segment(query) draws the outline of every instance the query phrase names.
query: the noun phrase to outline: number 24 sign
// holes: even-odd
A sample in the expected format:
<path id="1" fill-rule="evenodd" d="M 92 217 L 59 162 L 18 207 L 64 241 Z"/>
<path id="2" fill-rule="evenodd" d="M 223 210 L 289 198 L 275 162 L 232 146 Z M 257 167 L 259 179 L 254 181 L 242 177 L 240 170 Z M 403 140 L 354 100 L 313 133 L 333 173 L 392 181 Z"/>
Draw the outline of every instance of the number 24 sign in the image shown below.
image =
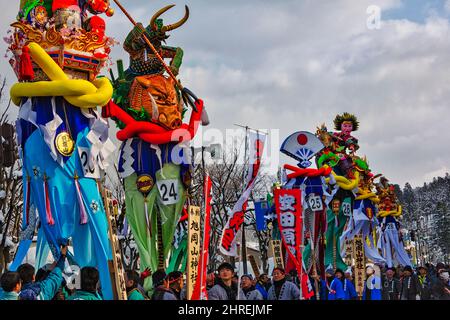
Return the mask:
<path id="1" fill-rule="evenodd" d="M 174 179 L 170 179 L 172 180 L 168 180 L 158 181 L 157 184 L 161 200 L 161 202 L 165 205 L 169 205 L 177 203 L 179 200 L 178 180 Z"/>

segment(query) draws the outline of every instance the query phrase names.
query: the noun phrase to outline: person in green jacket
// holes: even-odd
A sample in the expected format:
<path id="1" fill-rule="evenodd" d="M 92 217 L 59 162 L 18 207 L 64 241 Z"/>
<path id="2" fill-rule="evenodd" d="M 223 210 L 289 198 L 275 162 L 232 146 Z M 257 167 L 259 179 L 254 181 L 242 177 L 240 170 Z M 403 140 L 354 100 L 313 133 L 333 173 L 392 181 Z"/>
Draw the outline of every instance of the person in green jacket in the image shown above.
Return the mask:
<path id="1" fill-rule="evenodd" d="M 138 287 L 140 278 L 138 273 L 137 272 L 132 270 L 128 270 L 126 273 L 126 284 L 128 300 L 147 300 Z"/>
<path id="2" fill-rule="evenodd" d="M 81 280 L 81 290 L 77 290 L 72 296 L 68 297 L 67 301 L 68 300 L 103 300 L 103 299 L 98 292 L 99 284 L 99 273 L 97 269 L 93 267 L 83 267 L 80 272 Z"/>
<path id="3" fill-rule="evenodd" d="M 2 275 L 2 276 L 0 280 L 1 287 L 0 294 L 0 300 L 19 300 L 19 293 L 21 289 L 22 283 L 20 277 L 20 275 L 16 272 L 7 272 Z"/>

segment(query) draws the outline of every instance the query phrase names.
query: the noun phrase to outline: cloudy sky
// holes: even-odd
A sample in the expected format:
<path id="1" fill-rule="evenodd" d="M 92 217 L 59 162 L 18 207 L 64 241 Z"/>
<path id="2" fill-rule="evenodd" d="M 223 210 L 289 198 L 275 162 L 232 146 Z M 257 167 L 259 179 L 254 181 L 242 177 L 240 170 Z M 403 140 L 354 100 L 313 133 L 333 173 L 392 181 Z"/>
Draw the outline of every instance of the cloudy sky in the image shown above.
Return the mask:
<path id="1" fill-rule="evenodd" d="M 186 53 L 180 75 L 184 84 L 205 100 L 213 127 L 224 130 L 238 123 L 261 129 L 279 129 L 280 140 L 294 132 L 301 130 L 314 132 L 319 124 L 326 123 L 331 130 L 334 116 L 345 111 L 355 113 L 360 121 L 360 129 L 354 134 L 360 141 L 360 155 L 366 154 L 374 173 L 382 172 L 393 182 L 402 185 L 409 181 L 414 187 L 450 171 L 450 149 L 448 140 L 450 124 L 450 55 L 450 1 L 436 0 L 366 0 L 247 0 L 198 0 L 170 1 L 122 0 L 123 4 L 138 21 L 148 22 L 153 12 L 167 4 L 173 3 L 178 5 L 163 17 L 170 23 L 183 15 L 183 5 L 187 4 L 191 10 L 191 18 L 184 27 L 173 32 L 167 44 L 182 47 Z M 129 22 L 117 8 L 116 15 L 107 21 L 109 34 L 122 43 L 131 27 Z M 2 0 L 3 6 L 0 15 L 0 29 L 4 34 L 17 13 L 17 6 L 11 1 Z M 371 4 L 381 8 L 381 28 L 367 28 L 369 16 L 367 9 Z M 6 76 L 10 86 L 14 79 L 6 59 L 0 59 L 0 74 Z M 127 66 L 128 57 L 119 45 L 113 49 L 113 59 L 124 59 Z M 1 53 L 6 52 L 3 42 L 0 46 Z M 279 159 L 283 163 L 289 160 L 284 156 Z"/>

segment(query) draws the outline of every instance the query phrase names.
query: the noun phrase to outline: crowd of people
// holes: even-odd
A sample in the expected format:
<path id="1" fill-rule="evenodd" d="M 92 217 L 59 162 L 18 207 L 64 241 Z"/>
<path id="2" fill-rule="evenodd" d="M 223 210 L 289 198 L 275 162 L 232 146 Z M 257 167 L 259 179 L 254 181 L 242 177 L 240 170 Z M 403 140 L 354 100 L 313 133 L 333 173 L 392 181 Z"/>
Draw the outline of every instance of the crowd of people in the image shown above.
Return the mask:
<path id="1" fill-rule="evenodd" d="M 310 283 L 314 292 L 310 300 L 450 300 L 449 267 L 439 262 L 436 266 L 429 264 L 413 269 L 409 266 L 393 268 L 381 268 L 379 275 L 371 265 L 366 268 L 366 280 L 362 297 L 357 295 L 352 268 L 345 270 L 327 268 L 324 280 L 318 275 L 310 276 Z M 102 300 L 98 269 L 91 267 L 82 268 L 80 274 L 80 289 L 69 290 L 62 275 L 66 258 L 67 248 L 62 246 L 60 258 L 49 267 L 40 269 L 36 272 L 31 264 L 22 264 L 16 272 L 5 272 L 1 277 L 0 300 Z M 301 300 L 301 294 L 298 277 L 295 272 L 286 273 L 283 268 L 275 267 L 270 277 L 266 274 L 262 274 L 255 278 L 250 274 L 244 274 L 239 278 L 231 264 L 225 262 L 220 265 L 217 270 L 208 272 L 206 281 L 207 285 L 208 300 Z M 158 270 L 152 274 L 148 269 L 141 274 L 135 271 L 127 271 L 125 276 L 128 300 L 186 300 L 186 287 L 183 272 L 175 271 L 167 274 L 162 270 Z M 152 292 L 145 292 L 142 286 L 144 278 L 152 276 L 153 288 Z"/>

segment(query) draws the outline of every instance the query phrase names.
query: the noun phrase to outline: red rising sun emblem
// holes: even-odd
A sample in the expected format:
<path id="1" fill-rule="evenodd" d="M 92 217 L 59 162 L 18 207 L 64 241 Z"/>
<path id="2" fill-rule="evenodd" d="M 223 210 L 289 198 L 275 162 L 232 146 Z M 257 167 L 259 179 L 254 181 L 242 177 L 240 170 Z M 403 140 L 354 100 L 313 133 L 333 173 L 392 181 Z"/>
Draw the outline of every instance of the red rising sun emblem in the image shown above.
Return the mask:
<path id="1" fill-rule="evenodd" d="M 299 136 L 298 134 L 297 141 L 300 145 L 306 145 L 308 143 L 308 139 L 306 135 L 304 134 L 300 134 Z"/>

